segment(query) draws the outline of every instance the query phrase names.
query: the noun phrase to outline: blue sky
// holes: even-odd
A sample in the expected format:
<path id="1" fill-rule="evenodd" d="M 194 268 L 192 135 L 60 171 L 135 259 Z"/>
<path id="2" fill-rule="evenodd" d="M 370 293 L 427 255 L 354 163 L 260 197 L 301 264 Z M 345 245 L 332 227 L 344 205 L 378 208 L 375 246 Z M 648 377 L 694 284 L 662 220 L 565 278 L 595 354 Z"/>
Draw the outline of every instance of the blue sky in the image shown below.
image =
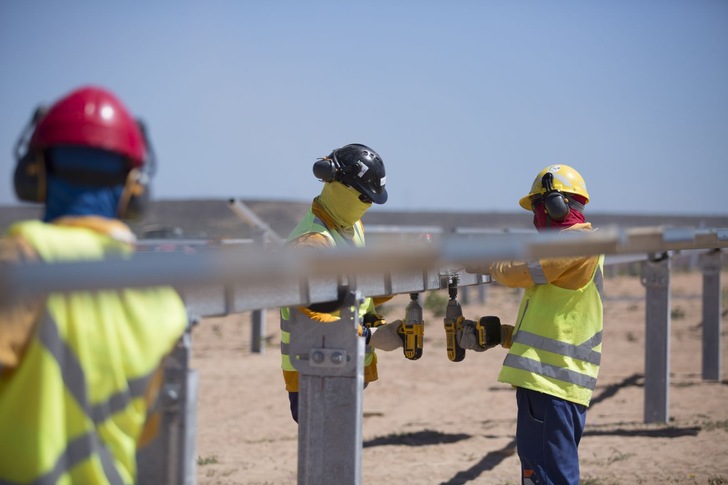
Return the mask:
<path id="1" fill-rule="evenodd" d="M 16 204 L 12 186 L 13 146 L 36 105 L 52 102 L 75 87 L 93 83 L 115 91 L 135 115 L 145 120 L 160 163 L 153 187 L 156 199 L 221 198 L 309 200 L 321 190 L 310 169 L 315 159 L 346 143 L 366 143 L 379 152 L 386 164 L 389 199 L 384 210 L 515 211 L 537 173 L 549 163 L 572 164 L 584 176 L 592 200 L 586 210 L 600 213 L 725 215 L 728 209 L 728 4 L 725 0 L 505 1 L 207 1 L 203 2 L 141 1 L 119 2 L 8 0 L 0 2 L 0 174 L 0 205 Z"/>

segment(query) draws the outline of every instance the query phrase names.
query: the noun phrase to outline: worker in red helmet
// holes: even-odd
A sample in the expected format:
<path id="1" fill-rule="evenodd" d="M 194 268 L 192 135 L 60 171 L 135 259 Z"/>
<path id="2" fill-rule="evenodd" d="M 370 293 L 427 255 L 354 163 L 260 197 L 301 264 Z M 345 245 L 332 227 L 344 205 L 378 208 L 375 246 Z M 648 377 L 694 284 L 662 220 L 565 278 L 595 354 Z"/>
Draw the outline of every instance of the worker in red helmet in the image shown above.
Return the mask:
<path id="1" fill-rule="evenodd" d="M 584 429 L 587 411 L 596 383 L 601 359 L 603 318 L 602 289 L 604 255 L 563 258 L 551 258 L 532 261 L 505 261 L 482 266 L 474 265 L 466 268 L 469 272 L 489 274 L 497 282 L 508 287 L 525 289 L 515 326 L 502 324 L 497 317 L 485 317 L 479 322 L 485 329 L 485 342 L 478 335 L 478 324 L 467 320 L 461 321 L 462 328 L 457 332 L 458 342 L 463 349 L 483 351 L 498 345 L 509 349 L 498 380 L 515 387 L 518 408 L 516 436 L 517 448 L 521 462 L 522 484 L 578 484 L 580 475 L 578 448 Z M 574 168 L 563 164 L 546 166 L 535 178 L 528 194 L 519 200 L 520 207 L 533 212 L 533 222 L 538 231 L 588 232 L 592 230 L 591 224 L 585 221 L 584 207 L 590 201 L 584 179 Z"/>
<path id="2" fill-rule="evenodd" d="M 378 153 L 368 146 L 360 144 L 349 144 L 334 150 L 314 163 L 313 174 L 324 183 L 321 194 L 314 198 L 309 212 L 289 234 L 287 245 L 293 248 L 316 248 L 361 247 L 365 245 L 364 230 L 361 218 L 373 203 L 384 204 L 389 197 L 385 188 L 386 178 L 384 163 Z M 376 348 L 386 351 L 390 351 L 403 347 L 403 336 L 397 331 L 401 328 L 402 320 L 387 323 L 376 311 L 376 306 L 387 301 L 392 297 L 365 298 L 359 309 L 360 320 L 359 334 L 366 342 L 364 377 L 365 385 L 378 379 Z M 292 364 L 288 350 L 290 346 L 290 308 L 281 308 L 281 336 L 282 370 L 293 420 L 298 421 L 299 373 Z M 314 321 L 325 323 L 340 320 L 338 307 L 325 303 L 295 308 Z"/>
<path id="3" fill-rule="evenodd" d="M 182 301 L 173 288 L 159 288 L 57 293 L 35 297 L 14 298 L 4 293 L 0 298 L 0 483 L 137 483 L 136 449 L 151 437 L 147 418 L 162 381 L 161 362 L 183 334 L 189 321 Z M 144 130 L 112 92 L 98 87 L 82 87 L 63 97 L 48 109 L 39 108 L 20 137 L 16 149 L 15 192 L 22 201 L 44 204 L 43 220 L 15 223 L 0 241 L 0 264 L 11 265 L 20 261 L 67 262 L 131 256 L 135 239 L 129 227 L 120 220 L 140 216 L 147 199 L 154 160 Z"/>

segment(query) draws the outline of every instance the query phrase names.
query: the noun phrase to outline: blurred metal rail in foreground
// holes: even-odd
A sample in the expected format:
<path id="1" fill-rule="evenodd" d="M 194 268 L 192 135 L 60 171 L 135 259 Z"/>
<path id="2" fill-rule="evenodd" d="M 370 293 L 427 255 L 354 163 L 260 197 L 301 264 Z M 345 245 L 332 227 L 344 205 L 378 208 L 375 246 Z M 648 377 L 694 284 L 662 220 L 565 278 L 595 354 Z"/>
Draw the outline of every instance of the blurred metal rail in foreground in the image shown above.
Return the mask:
<path id="1" fill-rule="evenodd" d="M 164 285 L 172 285 L 189 292 L 190 288 L 208 288 L 213 291 L 234 285 L 235 300 L 226 304 L 200 304 L 193 293 L 189 293 L 188 304 L 191 312 L 203 317 L 286 305 L 299 305 L 336 299 L 338 286 L 357 280 L 357 288 L 371 296 L 436 289 L 435 279 L 419 277 L 413 286 L 400 283 L 402 277 L 409 281 L 408 273 L 439 273 L 460 269 L 466 264 L 512 259 L 525 259 L 602 254 L 610 255 L 655 254 L 694 249 L 720 249 L 728 246 L 728 229 L 638 228 L 628 229 L 608 228 L 588 233 L 453 235 L 427 245 L 401 244 L 371 248 L 343 248 L 332 251 L 271 251 L 254 245 L 239 247 L 232 246 L 195 254 L 162 253 L 138 254 L 128 259 L 47 264 L 35 262 L 0 267 L 0 292 L 13 295 Z M 470 279 L 460 271 L 463 285 L 487 282 Z"/>
<path id="2" fill-rule="evenodd" d="M 457 275 L 459 287 L 490 283 L 490 276 L 465 273 L 462 269 L 466 264 L 507 260 L 603 254 L 623 261 L 642 260 L 642 281 L 646 291 L 645 422 L 667 422 L 669 401 L 669 281 L 671 253 L 686 250 L 706 250 L 701 256 L 703 272 L 703 379 L 720 379 L 720 284 L 721 250 L 728 246 L 728 229 L 654 228 L 621 229 L 614 227 L 587 233 L 520 234 L 464 233 L 447 235 L 430 244 L 395 244 L 369 248 L 295 252 L 278 249 L 269 251 L 259 245 L 231 246 L 196 254 L 138 254 L 128 259 L 54 264 L 28 263 L 0 267 L 0 293 L 5 299 L 43 293 L 166 285 L 178 287 L 191 315 L 203 317 L 283 306 L 298 306 L 333 300 L 347 302 L 340 322 L 323 326 L 294 311 L 291 333 L 297 343 L 289 349 L 301 376 L 302 403 L 299 412 L 298 484 L 361 484 L 361 423 L 364 345 L 356 335 L 356 303 L 361 297 L 410 293 L 442 289 Z M 189 367 L 190 341 L 187 334 L 168 361 L 168 376 L 159 402 L 164 416 L 160 435 L 139 457 L 141 483 L 195 483 L 194 427 L 197 375 Z"/>

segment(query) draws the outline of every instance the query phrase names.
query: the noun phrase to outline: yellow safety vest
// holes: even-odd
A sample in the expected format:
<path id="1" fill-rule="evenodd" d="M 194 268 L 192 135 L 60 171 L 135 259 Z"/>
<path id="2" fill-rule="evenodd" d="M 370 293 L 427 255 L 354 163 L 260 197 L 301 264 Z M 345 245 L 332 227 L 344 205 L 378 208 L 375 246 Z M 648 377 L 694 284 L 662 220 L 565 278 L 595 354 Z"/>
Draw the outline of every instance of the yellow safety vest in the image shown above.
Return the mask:
<path id="1" fill-rule="evenodd" d="M 506 357 L 498 381 L 544 393 L 587 406 L 595 388 L 600 364 L 603 321 L 602 292 L 604 256 L 601 256 L 590 281 L 583 287 L 576 290 L 564 289 L 539 279 L 539 267 L 537 263 L 530 268 L 536 285 L 526 289 L 519 310 L 517 323 L 513 336 L 513 343 Z"/>
<path id="2" fill-rule="evenodd" d="M 186 329 L 187 321 L 186 310 L 178 294 L 172 288 L 152 288 L 143 290 L 91 291 L 49 295 L 42 315 L 36 323 L 31 340 L 18 367 L 0 377 L 0 483 L 67 484 L 130 484 L 136 481 L 136 446 L 147 417 L 146 393 L 151 379 L 163 359 Z M 108 257 L 129 255 L 131 248 L 107 235 L 85 228 L 59 226 L 33 221 L 11 226 L 10 234 L 19 235 L 29 242 L 45 262 L 84 260 L 100 260 Z"/>
<path id="3" fill-rule="evenodd" d="M 348 239 L 334 230 L 330 231 L 322 221 L 310 211 L 289 235 L 288 241 L 294 240 L 302 235 L 310 233 L 316 233 L 324 235 L 334 247 L 343 247 L 347 246 L 363 247 L 365 243 L 362 223 L 358 220 L 354 226 L 355 235 L 352 239 Z M 280 309 L 281 349 L 281 369 L 288 372 L 297 372 L 290 359 L 290 335 L 289 308 L 285 307 Z M 365 382 L 376 380 L 376 369 L 371 365 L 376 363 L 376 357 L 373 349 L 367 346 L 364 359 L 365 371 Z M 369 312 L 374 312 L 374 305 L 372 299 L 367 297 L 359 307 L 359 316 Z M 331 314 L 338 316 L 338 311 Z M 297 389 L 288 389 L 292 391 L 297 391 Z"/>

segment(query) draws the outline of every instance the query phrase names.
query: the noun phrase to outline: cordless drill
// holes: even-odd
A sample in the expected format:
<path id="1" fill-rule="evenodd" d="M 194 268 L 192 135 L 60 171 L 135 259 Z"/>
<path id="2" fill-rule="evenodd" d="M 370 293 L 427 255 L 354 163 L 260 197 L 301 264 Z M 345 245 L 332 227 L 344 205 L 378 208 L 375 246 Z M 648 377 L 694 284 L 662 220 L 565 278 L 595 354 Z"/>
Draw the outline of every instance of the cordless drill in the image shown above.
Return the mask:
<path id="1" fill-rule="evenodd" d="M 422 307 L 418 304 L 418 293 L 410 293 L 411 300 L 407 306 L 405 312 L 405 318 L 398 331 L 403 340 L 403 346 L 404 356 L 410 360 L 417 360 L 422 356 L 423 351 L 424 324 Z"/>
<path id="2" fill-rule="evenodd" d="M 461 306 L 457 300 L 457 288 L 458 278 L 454 275 L 448 284 L 449 300 L 447 304 L 444 321 L 444 325 L 446 334 L 446 343 L 448 358 L 454 362 L 459 362 L 463 360 L 465 356 L 465 349 L 459 346 L 457 340 L 457 332 L 461 326 L 460 322 L 462 315 L 462 311 Z"/>

